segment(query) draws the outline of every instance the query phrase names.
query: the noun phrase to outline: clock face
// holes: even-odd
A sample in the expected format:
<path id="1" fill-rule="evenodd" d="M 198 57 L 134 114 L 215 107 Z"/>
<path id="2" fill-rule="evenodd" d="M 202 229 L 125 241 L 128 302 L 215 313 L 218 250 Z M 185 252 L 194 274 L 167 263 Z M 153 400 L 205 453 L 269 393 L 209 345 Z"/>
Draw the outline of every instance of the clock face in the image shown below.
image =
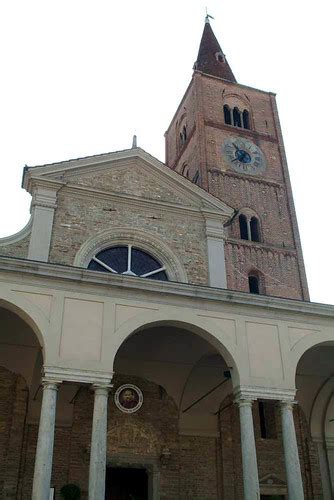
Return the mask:
<path id="1" fill-rule="evenodd" d="M 240 173 L 246 173 L 250 175 L 256 175 L 262 173 L 266 167 L 265 159 L 263 154 L 259 147 L 252 142 L 243 138 L 238 137 L 234 138 L 227 138 L 222 147 L 222 153 L 225 160 L 234 170 Z"/>

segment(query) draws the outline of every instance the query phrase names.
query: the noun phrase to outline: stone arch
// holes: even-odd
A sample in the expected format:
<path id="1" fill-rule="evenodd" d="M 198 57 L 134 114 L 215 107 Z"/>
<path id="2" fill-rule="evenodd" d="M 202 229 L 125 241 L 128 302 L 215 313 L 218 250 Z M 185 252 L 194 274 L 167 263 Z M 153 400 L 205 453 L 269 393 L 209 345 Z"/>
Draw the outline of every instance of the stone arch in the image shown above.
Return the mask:
<path id="1" fill-rule="evenodd" d="M 132 244 L 149 253 L 160 262 L 166 266 L 166 270 L 169 280 L 187 283 L 188 281 L 187 275 L 184 267 L 177 255 L 165 244 L 161 238 L 148 232 L 142 230 L 125 227 L 121 227 L 116 229 L 109 229 L 91 237 L 82 245 L 75 257 L 74 265 L 80 267 L 87 267 L 91 259 L 97 252 L 113 246 L 128 244 Z"/>
<path id="2" fill-rule="evenodd" d="M 231 370 L 232 381 L 234 388 L 240 384 L 240 374 L 239 372 L 242 368 L 242 364 L 238 362 L 238 354 L 236 345 L 223 332 L 219 332 L 220 339 L 217 334 L 217 325 L 206 318 L 200 318 L 194 314 L 181 312 L 163 313 L 157 311 L 153 311 L 149 313 L 142 313 L 124 322 L 114 333 L 114 344 L 115 348 L 111 360 L 113 366 L 115 358 L 120 347 L 130 336 L 144 329 L 159 326 L 174 326 L 188 331 L 200 336 L 213 346 L 224 359 Z"/>
<path id="3" fill-rule="evenodd" d="M 295 355 L 293 360 L 296 379 L 296 385 L 298 389 L 297 396 L 301 406 L 307 415 L 308 426 L 310 437 L 310 443 L 317 448 L 317 459 L 319 464 L 322 488 L 325 500 L 331 498 L 334 491 L 334 379 L 332 365 L 334 343 L 333 338 L 326 341 L 326 337 L 331 333 L 327 332 L 314 332 L 307 334 L 296 342 L 292 351 Z"/>
<path id="4" fill-rule="evenodd" d="M 46 356 L 47 351 L 46 344 L 46 332 L 48 331 L 49 323 L 48 319 L 41 309 L 35 306 L 26 299 L 12 292 L 0 297 L 0 307 L 8 310 L 14 313 L 30 326 L 37 338 L 42 350 L 43 360 Z"/>
<path id="5" fill-rule="evenodd" d="M 314 347 L 329 345 L 334 346 L 334 331 L 328 330 L 316 331 L 311 331 L 300 339 L 295 344 L 291 350 L 291 371 L 295 378 L 297 371 L 297 366 L 302 357 L 306 352 Z"/>

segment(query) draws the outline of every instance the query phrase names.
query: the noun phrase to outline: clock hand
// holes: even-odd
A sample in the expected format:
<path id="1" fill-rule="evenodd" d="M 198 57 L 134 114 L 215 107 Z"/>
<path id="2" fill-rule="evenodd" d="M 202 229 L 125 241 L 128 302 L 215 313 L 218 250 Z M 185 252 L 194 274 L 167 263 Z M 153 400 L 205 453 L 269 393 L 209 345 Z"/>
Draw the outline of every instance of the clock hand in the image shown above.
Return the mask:
<path id="1" fill-rule="evenodd" d="M 239 149 L 238 147 L 234 142 L 233 145 L 237 151 L 240 151 L 240 147 Z"/>

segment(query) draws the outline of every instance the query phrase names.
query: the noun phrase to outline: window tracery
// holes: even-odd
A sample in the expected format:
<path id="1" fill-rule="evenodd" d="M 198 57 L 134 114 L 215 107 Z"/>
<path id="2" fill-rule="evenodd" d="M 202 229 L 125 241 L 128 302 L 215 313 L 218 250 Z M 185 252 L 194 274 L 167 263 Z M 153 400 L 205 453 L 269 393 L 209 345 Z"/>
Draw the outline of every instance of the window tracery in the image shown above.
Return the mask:
<path id="1" fill-rule="evenodd" d="M 88 269 L 101 272 L 109 272 L 115 274 L 120 274 L 128 276 L 134 276 L 158 280 L 167 281 L 168 279 L 165 266 L 150 255 L 140 249 L 129 244 L 122 246 L 116 246 L 105 249 L 97 253 L 91 260 L 88 266 Z"/>

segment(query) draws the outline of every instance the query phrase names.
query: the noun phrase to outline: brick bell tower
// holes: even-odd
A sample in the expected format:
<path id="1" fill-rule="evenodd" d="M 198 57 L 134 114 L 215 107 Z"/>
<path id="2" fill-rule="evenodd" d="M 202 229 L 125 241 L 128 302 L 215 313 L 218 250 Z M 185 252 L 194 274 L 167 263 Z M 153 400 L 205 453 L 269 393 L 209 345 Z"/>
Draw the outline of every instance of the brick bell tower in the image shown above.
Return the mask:
<path id="1" fill-rule="evenodd" d="M 228 289 L 296 299 L 309 300 L 308 288 L 286 159 L 276 103 L 275 94 L 246 86 L 238 83 L 214 34 L 207 17 L 191 81 L 165 135 L 166 145 L 166 165 L 183 175 L 235 209 L 235 215 L 226 228 L 225 251 Z"/>

